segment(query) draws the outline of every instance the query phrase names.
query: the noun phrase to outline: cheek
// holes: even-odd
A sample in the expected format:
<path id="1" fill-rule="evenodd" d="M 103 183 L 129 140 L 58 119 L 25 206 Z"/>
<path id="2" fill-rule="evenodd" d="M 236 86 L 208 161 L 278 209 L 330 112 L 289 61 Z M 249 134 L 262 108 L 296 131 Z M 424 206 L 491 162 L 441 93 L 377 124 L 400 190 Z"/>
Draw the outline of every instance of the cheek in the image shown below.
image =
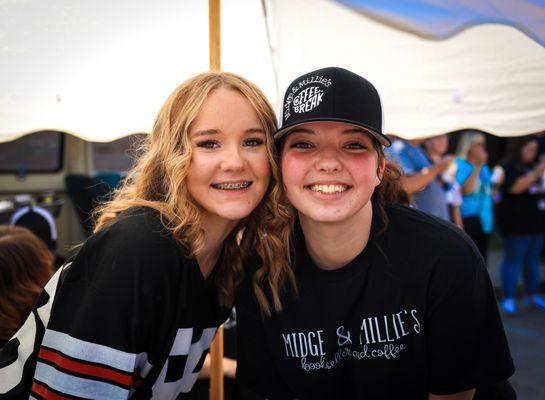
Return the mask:
<path id="1" fill-rule="evenodd" d="M 364 159 L 357 160 L 351 164 L 351 168 L 352 174 L 356 182 L 360 182 L 372 189 L 379 185 L 381 181 L 379 167 L 376 158 L 368 158 Z"/>
<path id="2" fill-rule="evenodd" d="M 282 157 L 281 163 L 282 177 L 282 181 L 287 192 L 288 192 L 295 187 L 299 186 L 304 176 L 304 167 L 305 163 L 301 162 L 298 158 L 288 155 Z"/>
<path id="3" fill-rule="evenodd" d="M 211 168 L 214 163 L 214 159 L 208 155 L 205 155 L 193 153 L 191 157 L 188 173 L 188 179 L 198 179 L 206 175 Z"/>
<path id="4" fill-rule="evenodd" d="M 246 160 L 248 165 L 251 170 L 255 176 L 261 179 L 265 178 L 269 179 L 271 174 L 271 166 L 267 152 L 264 150 L 263 152 L 248 154 Z"/>
<path id="5" fill-rule="evenodd" d="M 267 187 L 271 178 L 271 166 L 269 160 L 267 156 L 264 156 L 259 159 L 254 165 L 254 169 L 255 173 L 259 178 L 263 180 L 265 184 L 264 186 Z"/>

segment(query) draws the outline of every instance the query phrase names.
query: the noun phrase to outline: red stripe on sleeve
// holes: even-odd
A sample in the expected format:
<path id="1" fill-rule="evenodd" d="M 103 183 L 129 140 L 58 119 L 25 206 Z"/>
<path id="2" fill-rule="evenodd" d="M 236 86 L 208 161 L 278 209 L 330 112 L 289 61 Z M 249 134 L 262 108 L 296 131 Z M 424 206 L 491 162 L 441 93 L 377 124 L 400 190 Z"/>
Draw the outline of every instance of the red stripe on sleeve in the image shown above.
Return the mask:
<path id="1" fill-rule="evenodd" d="M 87 364 L 83 362 L 72 360 L 62 356 L 62 355 L 41 347 L 38 357 L 43 360 L 51 362 L 63 369 L 77 373 L 89 377 L 101 378 L 130 388 L 132 381 L 132 376 L 128 374 L 127 375 L 107 369 L 108 368 Z"/>
<path id="2" fill-rule="evenodd" d="M 47 400 L 70 400 L 70 398 L 55 393 L 45 386 L 36 381 L 34 381 L 31 388 L 31 391 L 39 395 L 43 398 Z"/>

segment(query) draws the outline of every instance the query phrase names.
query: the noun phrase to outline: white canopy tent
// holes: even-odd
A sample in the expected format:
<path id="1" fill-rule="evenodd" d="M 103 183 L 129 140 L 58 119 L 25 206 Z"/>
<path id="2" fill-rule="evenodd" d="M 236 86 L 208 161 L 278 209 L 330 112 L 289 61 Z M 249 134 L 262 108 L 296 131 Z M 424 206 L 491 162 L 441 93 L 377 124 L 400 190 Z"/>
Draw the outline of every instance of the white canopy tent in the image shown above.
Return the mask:
<path id="1" fill-rule="evenodd" d="M 348 68 L 364 76 L 376 85 L 384 103 L 386 132 L 409 138 L 434 135 L 463 128 L 477 128 L 501 136 L 528 134 L 545 129 L 545 49 L 517 29 L 504 25 L 479 25 L 462 31 L 446 40 L 433 41 L 379 22 L 336 2 L 325 0 L 222 0 L 222 69 L 238 73 L 257 83 L 277 107 L 284 87 L 296 76 L 311 69 L 334 65 Z M 81 0 L 11 0 L 0 3 L 0 141 L 7 141 L 30 132 L 49 129 L 65 131 L 93 141 L 109 141 L 132 133 L 149 132 L 158 109 L 173 88 L 191 75 L 208 69 L 208 2 L 196 0 L 85 1 Z"/>

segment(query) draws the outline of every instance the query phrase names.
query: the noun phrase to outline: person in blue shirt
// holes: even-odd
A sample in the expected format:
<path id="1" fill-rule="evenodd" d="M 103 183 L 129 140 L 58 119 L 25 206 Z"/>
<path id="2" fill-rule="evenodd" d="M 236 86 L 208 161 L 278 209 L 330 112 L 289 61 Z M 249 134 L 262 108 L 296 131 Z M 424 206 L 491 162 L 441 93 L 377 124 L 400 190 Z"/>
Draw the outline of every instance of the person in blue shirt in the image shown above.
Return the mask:
<path id="1" fill-rule="evenodd" d="M 486 261 L 487 257 L 489 237 L 494 225 L 494 219 L 491 172 L 487 164 L 488 156 L 486 149 L 486 140 L 483 134 L 476 132 L 465 132 L 461 138 L 458 146 L 456 163 L 457 167 L 456 179 L 461 188 L 462 194 L 462 202 L 460 209 L 465 231 L 473 240 Z"/>
<path id="2" fill-rule="evenodd" d="M 460 207 L 462 200 L 461 191 L 460 187 L 455 178 L 455 174 L 457 168 L 455 163 L 452 163 L 447 170 L 438 176 L 437 179 L 441 185 L 445 193 L 445 199 L 449 213 L 450 219 L 454 224 L 463 230 L 463 224 L 460 211 Z M 439 163 L 445 155 L 448 150 L 449 144 L 449 138 L 447 134 L 444 134 L 428 138 L 423 142 L 422 146 L 428 159 L 433 163 Z"/>
<path id="3" fill-rule="evenodd" d="M 404 189 L 409 193 L 413 194 L 414 201 L 418 209 L 449 221 L 449 214 L 444 190 L 441 184 L 437 178 L 442 173 L 450 166 L 453 161 L 453 155 L 443 157 L 438 163 L 432 163 L 428 158 L 420 146 L 424 140 L 422 139 L 414 140 L 398 140 L 394 141 L 391 147 L 386 150 L 390 159 L 396 162 L 402 167 L 404 174 L 402 181 Z"/>

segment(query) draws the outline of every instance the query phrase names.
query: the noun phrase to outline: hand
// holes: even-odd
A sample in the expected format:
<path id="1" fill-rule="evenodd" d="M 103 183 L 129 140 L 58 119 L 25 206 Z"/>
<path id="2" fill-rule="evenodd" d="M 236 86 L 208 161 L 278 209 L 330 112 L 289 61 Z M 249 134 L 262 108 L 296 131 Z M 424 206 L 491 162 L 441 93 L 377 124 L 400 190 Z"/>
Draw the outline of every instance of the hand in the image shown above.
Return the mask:
<path id="1" fill-rule="evenodd" d="M 436 164 L 439 170 L 439 173 L 441 173 L 447 169 L 448 169 L 450 165 L 454 162 L 455 158 L 455 156 L 453 155 L 446 155 L 438 162 Z"/>
<path id="2" fill-rule="evenodd" d="M 536 175 L 536 177 L 542 176 L 545 170 L 545 159 L 542 155 L 542 157 L 540 157 L 540 160 L 536 167 L 535 166 L 534 172 Z"/>
<path id="3" fill-rule="evenodd" d="M 483 147 L 478 147 L 476 148 L 475 149 L 475 157 L 478 165 L 485 165 L 488 160 L 488 154 L 485 148 Z"/>

